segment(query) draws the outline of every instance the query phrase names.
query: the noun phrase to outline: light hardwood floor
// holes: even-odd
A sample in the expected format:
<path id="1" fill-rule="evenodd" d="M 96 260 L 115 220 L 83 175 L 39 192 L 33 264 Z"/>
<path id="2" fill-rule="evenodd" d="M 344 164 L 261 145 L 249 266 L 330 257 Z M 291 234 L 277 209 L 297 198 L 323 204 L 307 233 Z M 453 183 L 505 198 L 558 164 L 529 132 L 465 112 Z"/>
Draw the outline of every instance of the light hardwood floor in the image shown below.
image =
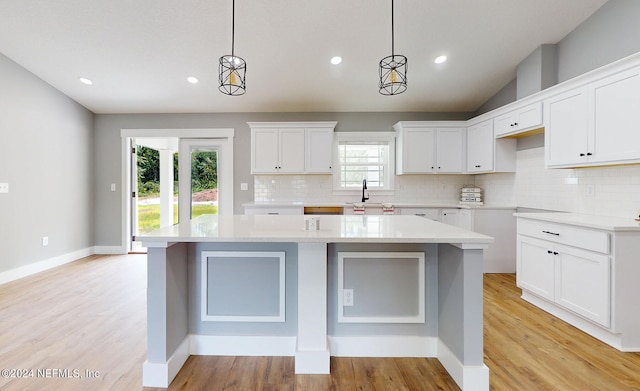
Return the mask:
<path id="1" fill-rule="evenodd" d="M 21 370 L 21 378 L 0 378 L 0 390 L 124 390 L 141 390 L 141 369 L 146 350 L 146 268 L 144 255 L 94 256 L 45 272 L 0 286 L 0 368 Z M 485 277 L 485 362 L 490 368 L 491 390 L 640 390 L 640 353 L 621 353 L 521 300 L 513 275 L 493 274 Z M 293 375 L 294 360 L 290 357 L 221 357 L 191 356 L 171 386 L 170 390 L 452 390 L 459 389 L 436 359 L 358 358 L 331 358 L 332 375 Z"/>

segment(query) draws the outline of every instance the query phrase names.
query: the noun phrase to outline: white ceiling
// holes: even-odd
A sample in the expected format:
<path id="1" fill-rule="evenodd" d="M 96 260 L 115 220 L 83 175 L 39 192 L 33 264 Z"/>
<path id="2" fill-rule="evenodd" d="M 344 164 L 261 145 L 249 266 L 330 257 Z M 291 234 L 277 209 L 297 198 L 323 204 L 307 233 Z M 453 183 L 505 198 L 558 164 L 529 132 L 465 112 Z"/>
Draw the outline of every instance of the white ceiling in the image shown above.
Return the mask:
<path id="1" fill-rule="evenodd" d="M 235 53 L 247 61 L 247 93 L 239 97 L 226 96 L 217 91 L 218 57 L 231 52 L 231 0 L 0 0 L 0 52 L 12 59 L 95 113 L 294 112 L 373 112 L 377 111 L 406 112 L 473 111 L 515 77 L 516 66 L 541 44 L 556 43 L 597 10 L 607 0 L 399 0 L 395 2 L 395 53 L 408 56 L 408 91 L 398 96 L 383 96 L 378 93 L 378 62 L 391 53 L 391 1 L 385 0 L 236 0 Z M 328 62 L 333 55 L 341 55 L 345 60 L 337 67 Z M 450 59 L 443 65 L 434 64 L 433 59 L 442 53 Z M 92 87 L 80 84 L 79 76 L 94 80 Z M 201 82 L 195 86 L 186 81 L 187 76 L 196 76 Z"/>

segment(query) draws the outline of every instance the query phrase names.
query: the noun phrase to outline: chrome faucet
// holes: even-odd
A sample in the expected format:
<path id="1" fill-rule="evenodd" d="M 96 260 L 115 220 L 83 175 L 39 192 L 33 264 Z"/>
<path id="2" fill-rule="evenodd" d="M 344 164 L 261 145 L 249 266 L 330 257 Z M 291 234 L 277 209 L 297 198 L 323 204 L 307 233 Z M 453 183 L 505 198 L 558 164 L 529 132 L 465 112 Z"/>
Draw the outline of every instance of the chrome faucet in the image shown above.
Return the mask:
<path id="1" fill-rule="evenodd" d="M 366 179 L 363 179 L 362 192 L 362 202 L 364 202 L 369 199 L 369 197 L 368 192 L 364 192 L 367 190 L 367 184 Z"/>

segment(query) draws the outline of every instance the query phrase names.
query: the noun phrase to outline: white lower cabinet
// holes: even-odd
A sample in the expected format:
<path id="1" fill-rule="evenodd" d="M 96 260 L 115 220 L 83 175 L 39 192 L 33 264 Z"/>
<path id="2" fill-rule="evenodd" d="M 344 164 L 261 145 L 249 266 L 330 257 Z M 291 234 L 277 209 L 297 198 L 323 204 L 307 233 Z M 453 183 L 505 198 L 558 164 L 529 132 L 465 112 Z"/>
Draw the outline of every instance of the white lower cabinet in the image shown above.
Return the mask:
<path id="1" fill-rule="evenodd" d="M 519 287 L 562 306 L 605 327 L 610 327 L 611 298 L 610 293 L 610 257 L 605 255 L 561 245 L 548 241 L 534 238 L 523 235 L 518 235 L 518 266 L 517 281 Z"/>
<path id="2" fill-rule="evenodd" d="M 516 284 L 522 291 L 522 298 L 590 335 L 621 351 L 630 352 L 640 352 L 640 285 L 637 280 L 640 275 L 640 263 L 637 258 L 640 251 L 640 227 L 633 219 L 565 213 L 516 213 L 517 223 L 517 259 Z"/>

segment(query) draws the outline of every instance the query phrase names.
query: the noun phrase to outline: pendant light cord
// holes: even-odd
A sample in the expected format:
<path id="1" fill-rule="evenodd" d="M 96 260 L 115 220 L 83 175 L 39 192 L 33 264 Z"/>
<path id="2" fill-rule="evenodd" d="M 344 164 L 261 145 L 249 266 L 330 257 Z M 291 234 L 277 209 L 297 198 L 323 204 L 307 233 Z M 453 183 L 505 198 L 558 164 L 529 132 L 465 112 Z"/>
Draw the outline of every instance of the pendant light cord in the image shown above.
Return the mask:
<path id="1" fill-rule="evenodd" d="M 394 50 L 394 0 L 392 0 L 392 13 L 391 11 L 392 19 L 392 55 L 393 57 L 395 53 Z"/>
<path id="2" fill-rule="evenodd" d="M 234 46 L 235 26 L 235 0 L 233 0 L 232 3 L 232 60 L 234 57 Z"/>

